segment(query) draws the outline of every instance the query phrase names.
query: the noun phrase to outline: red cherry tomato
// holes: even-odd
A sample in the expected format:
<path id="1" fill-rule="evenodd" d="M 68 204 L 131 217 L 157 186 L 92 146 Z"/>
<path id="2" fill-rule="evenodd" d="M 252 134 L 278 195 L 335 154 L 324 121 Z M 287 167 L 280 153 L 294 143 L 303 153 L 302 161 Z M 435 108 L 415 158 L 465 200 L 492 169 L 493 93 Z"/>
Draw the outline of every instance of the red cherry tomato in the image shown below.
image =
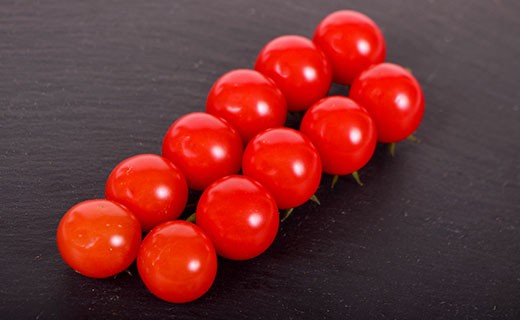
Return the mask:
<path id="1" fill-rule="evenodd" d="M 323 166 L 324 172 L 334 175 L 346 175 L 358 170 L 364 166 L 371 158 L 375 150 L 377 139 L 375 124 L 368 112 L 352 100 L 348 98 L 335 96 L 322 99 L 308 110 L 303 118 L 300 130 L 311 140 L 318 150 Z"/>
<path id="2" fill-rule="evenodd" d="M 215 250 L 209 239 L 200 228 L 189 222 L 177 220 L 164 223 L 156 227 L 145 237 L 140 248 L 137 259 L 137 265 L 140 276 L 147 288 L 158 298 L 175 303 L 184 303 L 192 301 L 200 297 L 208 291 L 214 281 L 217 270 L 217 259 Z"/>
<path id="3" fill-rule="evenodd" d="M 57 243 L 59 251 L 64 261 L 72 268 L 84 276 L 95 278 L 106 278 L 117 274 L 125 270 L 136 258 L 141 240 L 141 229 L 138 221 L 128 209 L 114 202 L 106 200 L 88 200 L 75 205 L 64 215 L 59 224 L 57 232 Z"/>
<path id="4" fill-rule="evenodd" d="M 355 11 L 343 10 L 332 13 L 322 20 L 315 31 L 313 39 L 314 43 L 323 51 L 331 63 L 334 81 L 341 84 L 351 84 L 354 79 L 358 74 L 372 65 L 380 63 L 384 61 L 386 53 L 386 47 L 383 35 L 380 29 L 370 18 L 363 14 Z"/>
<path id="5" fill-rule="evenodd" d="M 367 110 L 375 121 L 378 134 L 378 142 L 391 143 L 398 142 L 413 134 L 420 124 L 424 111 L 424 96 L 420 85 L 413 75 L 400 66 L 389 63 L 382 63 L 371 68 L 360 74 L 353 83 L 349 92 L 349 96 Z"/>
<path id="6" fill-rule="evenodd" d="M 211 240 L 218 254 L 223 257 L 235 260 L 244 260 L 253 258 L 264 252 L 275 239 L 279 224 L 279 213 L 274 199 L 271 195 L 260 183 L 249 177 L 233 175 L 222 178 L 215 182 L 204 191 L 198 203 L 196 213 L 196 222 L 205 232 Z"/>
<path id="7" fill-rule="evenodd" d="M 322 166 L 318 152 L 310 140 L 298 131 L 288 128 L 276 128 L 266 130 L 253 138 L 244 151 L 243 164 L 243 174 L 249 176 L 260 182 L 274 197 L 279 208 L 284 209 L 294 208 L 306 202 L 317 191 L 321 178 Z"/>
<path id="8" fill-rule="evenodd" d="M 114 168 L 107 181 L 105 191 L 106 198 L 122 204 L 135 214 L 141 225 L 143 231 L 148 231 L 160 223 L 178 218 L 186 206 L 188 191 L 187 184 L 183 174 L 172 162 L 165 158 L 154 154 L 142 154 L 125 159 Z"/>
<path id="9" fill-rule="evenodd" d="M 243 147 L 242 139 L 237 131 L 225 121 L 212 115 L 205 113 L 196 112 L 185 115 L 174 122 L 165 135 L 162 148 L 163 156 L 169 159 L 181 169 L 185 176 L 189 187 L 196 190 L 202 190 L 221 177 L 236 173 L 240 170 Z"/>
<path id="10" fill-rule="evenodd" d="M 287 107 L 284 96 L 278 87 L 270 80 L 257 71 L 244 69 L 238 69 L 226 73 L 215 82 L 208 95 L 206 106 L 206 112 L 221 118 L 225 119 L 237 129 L 242 137 L 245 144 L 256 134 L 266 129 L 274 127 L 280 127 L 284 125 L 287 113 Z"/>
<path id="11" fill-rule="evenodd" d="M 285 97 L 290 111 L 301 111 L 310 107 L 313 103 L 326 96 L 331 85 L 332 77 L 332 73 L 330 64 L 322 51 L 318 49 L 312 41 L 304 37 L 292 35 L 287 35 L 276 38 L 268 43 L 261 51 L 256 60 L 255 69 L 273 80 L 281 90 Z"/>

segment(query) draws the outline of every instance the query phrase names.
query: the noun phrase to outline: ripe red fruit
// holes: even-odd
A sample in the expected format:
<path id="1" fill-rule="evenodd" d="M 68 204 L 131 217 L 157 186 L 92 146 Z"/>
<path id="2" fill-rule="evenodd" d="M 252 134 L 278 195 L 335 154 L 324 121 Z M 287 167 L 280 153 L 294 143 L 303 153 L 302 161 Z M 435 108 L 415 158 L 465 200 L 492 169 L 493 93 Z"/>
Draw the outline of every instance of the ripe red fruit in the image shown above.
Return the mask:
<path id="1" fill-rule="evenodd" d="M 424 96 L 420 85 L 411 73 L 402 67 L 395 64 L 387 63 L 382 63 L 371 68 L 360 74 L 353 83 L 350 89 L 349 96 L 367 110 L 375 121 L 378 134 L 378 142 L 391 143 L 398 142 L 412 135 L 421 122 L 424 111 Z"/>
<path id="2" fill-rule="evenodd" d="M 114 202 L 102 199 L 104 200 L 90 200 L 79 203 L 74 206 L 62 217 L 57 230 L 57 243 L 59 251 L 64 261 L 72 268 L 84 276 L 95 278 L 106 278 L 117 274 L 125 270 L 136 258 L 141 240 L 141 230 L 139 222 L 128 209 Z"/>
<path id="3" fill-rule="evenodd" d="M 287 107 L 285 99 L 281 91 L 274 83 L 274 82 L 255 70 L 240 69 L 229 72 L 220 77 L 213 85 L 208 95 L 206 105 L 206 112 L 226 120 L 236 128 L 240 134 L 245 144 L 256 134 L 268 128 L 279 127 L 283 126 L 285 122 L 287 113 Z"/>
<path id="4" fill-rule="evenodd" d="M 185 115 L 174 122 L 167 132 L 163 141 L 162 152 L 163 156 L 169 159 L 182 170 L 185 176 L 189 187 L 196 190 L 202 190 L 219 178 L 232 174 L 237 173 L 240 169 L 243 146 L 242 140 L 238 132 L 226 121 L 206 113 L 196 112 Z"/>
<path id="5" fill-rule="evenodd" d="M 200 297 L 208 291 L 214 281 L 217 270 L 217 257 L 212 243 L 200 228 L 189 222 L 178 220 L 164 223 L 154 228 L 144 239 L 139 250 L 137 261 L 138 272 L 146 287 L 156 296 L 169 302 L 178 303 L 184 303 L 192 301 Z"/>
<path id="6" fill-rule="evenodd" d="M 148 231 L 155 226 L 161 223 L 178 218 L 185 208 L 188 195 L 188 187 L 183 174 L 171 161 L 158 155 L 150 154 L 142 154 L 125 159 L 114 168 L 107 181 L 105 190 L 106 198 L 122 204 L 135 214 L 141 225 L 143 231 Z"/>
<path id="7" fill-rule="evenodd" d="M 255 69 L 273 80 L 281 90 L 285 97 L 290 111 L 301 111 L 310 107 L 313 103 L 326 96 L 330 87 L 332 79 L 332 73 L 330 64 L 325 55 L 312 41 L 304 37 L 293 35 L 287 35 L 276 38 L 268 43 L 261 51 L 256 59 Z"/>
<path id="8" fill-rule="evenodd" d="M 340 10 L 332 13 L 322 20 L 315 31 L 313 39 L 314 43 L 323 51 L 331 63 L 334 81 L 341 84 L 351 84 L 354 79 L 358 74 L 372 65 L 380 63 L 384 61 L 386 53 L 386 47 L 383 35 L 379 27 L 367 16 L 359 12 L 347 10 Z"/>
<path id="9" fill-rule="evenodd" d="M 276 128 L 266 130 L 253 138 L 244 151 L 243 164 L 243 174 L 249 176 L 260 182 L 274 197 L 279 208 L 284 209 L 294 208 L 306 202 L 317 191 L 321 178 L 322 166 L 318 152 L 310 140 L 300 132 L 289 128 Z"/>
<path id="10" fill-rule="evenodd" d="M 280 217 L 275 200 L 265 187 L 250 177 L 245 176 L 231 175 L 218 180 L 208 187 L 202 195 L 198 203 L 196 213 L 196 222 L 205 232 L 211 240 L 218 254 L 223 257 L 235 260 L 244 260 L 253 258 L 264 252 L 275 239 L 278 229 Z"/>
<path id="11" fill-rule="evenodd" d="M 311 140 L 318 150 L 323 166 L 323 172 L 334 175 L 344 175 L 352 173 L 363 167 L 371 158 L 375 150 L 377 138 L 377 133 L 374 122 L 368 112 L 352 100 L 345 97 L 333 96 L 321 100 L 312 106 L 306 113 L 302 121 L 300 130 Z"/>

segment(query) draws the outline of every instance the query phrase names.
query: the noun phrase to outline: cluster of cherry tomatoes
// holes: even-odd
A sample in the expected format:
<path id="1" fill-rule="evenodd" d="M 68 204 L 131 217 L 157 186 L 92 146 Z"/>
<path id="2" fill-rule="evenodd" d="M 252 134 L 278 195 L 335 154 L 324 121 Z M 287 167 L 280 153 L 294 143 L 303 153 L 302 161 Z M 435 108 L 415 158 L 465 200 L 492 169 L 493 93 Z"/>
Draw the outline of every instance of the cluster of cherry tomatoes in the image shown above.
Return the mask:
<path id="1" fill-rule="evenodd" d="M 263 253 L 275 239 L 280 223 L 280 210 L 287 212 L 313 198 L 324 172 L 336 176 L 354 174 L 370 160 L 378 142 L 394 144 L 410 136 L 418 127 L 424 111 L 424 98 L 419 84 L 409 71 L 397 65 L 385 62 L 385 41 L 379 28 L 369 17 L 354 11 L 337 11 L 326 17 L 318 26 L 312 39 L 293 35 L 281 36 L 269 42 L 260 52 L 253 70 L 240 69 L 227 72 L 215 82 L 208 95 L 205 113 L 198 112 L 187 114 L 174 122 L 165 135 L 162 147 L 162 155 L 140 154 L 124 160 L 113 169 L 108 178 L 105 191 L 106 199 L 84 201 L 71 208 L 63 217 L 58 227 L 57 244 L 63 258 L 74 270 L 88 277 L 105 278 L 123 271 L 137 259 L 138 272 L 148 289 L 159 298 L 176 303 L 189 302 L 203 295 L 211 287 L 217 272 L 217 256 L 237 260 L 251 259 Z M 186 208 L 189 189 L 202 191 L 194 215 L 187 220 L 176 220 Z M 305 112 L 299 130 L 284 127 L 288 111 Z M 349 87 L 349 96 L 326 96 L 333 81 Z M 148 232 L 143 241 L 141 232 Z"/>

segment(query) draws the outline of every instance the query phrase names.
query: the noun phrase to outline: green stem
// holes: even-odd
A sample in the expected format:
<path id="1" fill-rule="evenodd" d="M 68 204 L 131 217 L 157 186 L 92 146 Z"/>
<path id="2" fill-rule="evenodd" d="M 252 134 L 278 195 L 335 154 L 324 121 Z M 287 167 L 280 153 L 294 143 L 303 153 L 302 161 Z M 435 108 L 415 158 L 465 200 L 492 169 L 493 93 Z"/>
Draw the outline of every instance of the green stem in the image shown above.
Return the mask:
<path id="1" fill-rule="evenodd" d="M 331 182 L 330 188 L 333 189 L 335 185 L 338 181 L 339 179 L 339 175 L 334 175 Z"/>
<path id="2" fill-rule="evenodd" d="M 290 209 L 285 210 L 281 219 L 281 222 L 283 222 L 291 215 L 294 210 L 294 208 L 290 208 Z"/>
<path id="3" fill-rule="evenodd" d="M 390 143 L 389 146 L 390 155 L 393 157 L 395 156 L 395 149 L 396 143 L 394 142 L 392 143 Z"/>
<path id="4" fill-rule="evenodd" d="M 352 175 L 354 179 L 355 179 L 359 186 L 363 186 L 363 184 L 360 178 L 358 171 L 354 171 L 353 173 L 352 171 Z"/>
<path id="5" fill-rule="evenodd" d="M 414 143 L 418 143 L 421 141 L 413 134 L 412 134 L 406 138 L 408 139 L 408 140 Z"/>
<path id="6" fill-rule="evenodd" d="M 194 223 L 196 222 L 196 213 L 191 214 L 188 218 L 187 216 L 186 221 Z"/>
<path id="7" fill-rule="evenodd" d="M 313 194 L 310 199 L 312 201 L 319 205 L 321 205 L 321 204 L 319 200 L 315 194 Z"/>

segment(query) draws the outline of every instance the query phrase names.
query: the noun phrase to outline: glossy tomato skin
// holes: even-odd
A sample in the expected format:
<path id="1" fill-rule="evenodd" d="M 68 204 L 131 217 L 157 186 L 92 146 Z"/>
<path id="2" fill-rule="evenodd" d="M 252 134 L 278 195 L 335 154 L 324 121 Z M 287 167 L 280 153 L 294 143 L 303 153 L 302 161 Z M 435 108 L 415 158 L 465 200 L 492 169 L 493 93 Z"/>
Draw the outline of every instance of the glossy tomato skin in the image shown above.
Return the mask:
<path id="1" fill-rule="evenodd" d="M 244 151 L 243 164 L 243 175 L 249 176 L 261 183 L 275 198 L 278 208 L 287 209 L 296 207 L 306 202 L 317 191 L 321 178 L 322 164 L 318 152 L 310 140 L 300 132 L 289 128 L 275 128 L 263 131 L 252 139 Z"/>
<path id="2" fill-rule="evenodd" d="M 424 96 L 421 86 L 412 74 L 402 67 L 395 64 L 387 63 L 382 63 L 371 68 L 360 74 L 353 83 L 349 92 L 349 97 L 354 100 L 366 109 L 371 115 L 375 122 L 378 133 L 378 141 L 384 143 L 391 143 L 398 142 L 406 138 L 415 132 L 421 122 L 424 112 Z"/>
<path id="3" fill-rule="evenodd" d="M 143 231 L 148 231 L 155 226 L 166 221 L 178 218 L 185 208 L 188 195 L 188 189 L 186 181 L 180 169 L 167 159 L 158 155 L 150 154 L 142 154 L 125 159 L 114 168 L 107 181 L 105 191 L 106 198 L 122 204 L 135 214 L 141 225 Z"/>
<path id="4" fill-rule="evenodd" d="M 210 288 L 215 278 L 217 270 L 217 259 L 215 250 L 210 240 L 199 227 L 189 222 L 178 220 L 164 223 L 152 229 L 142 242 L 137 259 L 137 265 L 140 276 L 148 289 L 159 298 L 172 303 L 184 303 L 192 301 L 204 295 Z"/>
<path id="5" fill-rule="evenodd" d="M 368 112 L 351 99 L 344 97 L 335 96 L 322 99 L 310 108 L 304 115 L 300 129 L 313 143 L 318 150 L 323 166 L 323 172 L 334 175 L 346 175 L 358 170 L 364 166 L 371 158 L 375 150 L 377 139 L 377 133 L 375 124 Z"/>
<path id="6" fill-rule="evenodd" d="M 90 200 L 79 203 L 74 206 L 62 217 L 57 230 L 57 243 L 59 251 L 64 261 L 72 268 L 84 276 L 95 278 L 104 278 L 113 276 L 125 270 L 136 258 L 141 240 L 141 229 L 138 220 L 128 209 L 115 202 L 104 200 Z"/>
<path id="7" fill-rule="evenodd" d="M 325 54 L 331 63 L 334 81 L 341 84 L 351 84 L 354 79 L 358 74 L 372 65 L 381 63 L 385 60 L 386 50 L 385 41 L 382 32 L 375 22 L 365 15 L 359 12 L 348 10 L 340 10 L 332 13 L 322 20 L 316 29 L 314 34 L 313 41 Z"/>
<path id="8" fill-rule="evenodd" d="M 237 69 L 229 72 L 220 77 L 213 85 L 208 95 L 206 105 L 206 112 L 226 120 L 238 130 L 245 144 L 256 134 L 266 129 L 276 127 L 280 127 L 284 125 L 287 114 L 287 107 L 285 99 L 282 93 L 274 82 L 255 70 L 241 69 Z"/>
<path id="9" fill-rule="evenodd" d="M 235 260 L 244 260 L 253 258 L 261 254 L 271 245 L 275 238 L 279 227 L 279 213 L 274 199 L 267 189 L 254 179 L 246 176 L 231 175 L 217 180 L 204 191 L 198 203 L 196 213 L 196 222 L 206 233 L 214 245 L 219 256 Z"/>
<path id="10" fill-rule="evenodd" d="M 261 51 L 256 59 L 255 69 L 273 80 L 281 90 L 286 99 L 289 111 L 300 111 L 305 110 L 318 100 L 326 96 L 331 85 L 332 79 L 332 73 L 331 66 L 324 53 L 310 40 L 304 37 L 293 35 L 287 35 L 276 38 L 268 43 Z"/>
<path id="11" fill-rule="evenodd" d="M 194 112 L 183 116 L 173 123 L 164 137 L 162 151 L 163 156 L 169 159 L 182 170 L 185 176 L 189 187 L 195 190 L 202 190 L 218 179 L 231 174 L 237 173 L 240 169 L 243 146 L 242 140 L 238 132 L 226 121 L 206 113 Z"/>

